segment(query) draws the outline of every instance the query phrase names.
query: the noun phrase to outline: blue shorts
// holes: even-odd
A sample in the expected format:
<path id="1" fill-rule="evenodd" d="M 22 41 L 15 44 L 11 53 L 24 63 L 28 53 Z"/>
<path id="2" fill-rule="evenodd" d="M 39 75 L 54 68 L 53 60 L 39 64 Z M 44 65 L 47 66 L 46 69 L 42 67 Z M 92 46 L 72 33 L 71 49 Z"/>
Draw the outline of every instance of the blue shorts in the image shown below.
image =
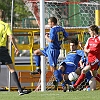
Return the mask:
<path id="1" fill-rule="evenodd" d="M 77 68 L 77 66 L 73 64 L 69 63 L 62 62 L 60 65 L 63 65 L 65 68 L 65 72 L 64 70 L 63 74 L 68 74 L 72 72 L 76 72 L 75 71 Z"/>
<path id="2" fill-rule="evenodd" d="M 52 67 L 56 67 L 57 66 L 57 62 L 60 52 L 60 50 L 56 49 L 51 49 L 47 47 L 42 50 L 40 51 L 42 52 L 44 56 L 48 57 L 48 61 L 50 66 Z"/>

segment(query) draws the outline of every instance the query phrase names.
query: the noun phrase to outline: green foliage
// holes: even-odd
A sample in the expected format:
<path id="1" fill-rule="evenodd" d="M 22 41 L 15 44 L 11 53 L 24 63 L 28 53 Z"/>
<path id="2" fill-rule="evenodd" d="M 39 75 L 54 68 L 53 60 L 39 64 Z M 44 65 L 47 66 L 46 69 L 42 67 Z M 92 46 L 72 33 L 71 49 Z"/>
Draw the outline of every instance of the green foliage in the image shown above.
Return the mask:
<path id="1" fill-rule="evenodd" d="M 27 17 L 32 15 L 31 12 L 30 13 L 27 9 L 27 7 L 25 7 L 25 5 L 23 1 L 24 0 L 13 0 L 14 2 L 14 16 L 13 14 L 14 19 L 13 17 L 14 21 L 19 21 L 20 20 L 21 22 L 22 18 L 27 18 Z M 6 17 L 6 21 L 10 21 L 11 17 L 11 10 L 12 4 L 12 0 L 0 0 L 0 9 L 3 9 L 5 12 Z"/>
<path id="2" fill-rule="evenodd" d="M 15 2 L 14 9 L 15 16 L 18 16 L 16 17 L 18 21 L 19 20 L 22 20 L 22 18 L 27 18 L 27 17 L 32 15 L 31 12 L 28 11 L 27 7 L 25 7 L 25 5 L 22 0 L 19 1 L 21 2 L 17 1 Z"/>
<path id="3" fill-rule="evenodd" d="M 0 9 L 4 10 L 5 12 L 6 18 L 10 19 L 8 18 L 10 18 L 11 8 L 11 0 L 0 0 Z"/>

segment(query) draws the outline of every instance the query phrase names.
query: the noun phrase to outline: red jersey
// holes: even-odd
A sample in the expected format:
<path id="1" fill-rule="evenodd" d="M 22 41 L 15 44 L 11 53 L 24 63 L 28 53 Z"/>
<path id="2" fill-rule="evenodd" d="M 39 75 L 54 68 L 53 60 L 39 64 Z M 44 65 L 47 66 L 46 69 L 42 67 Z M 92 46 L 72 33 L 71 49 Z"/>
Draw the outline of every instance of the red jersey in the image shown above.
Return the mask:
<path id="1" fill-rule="evenodd" d="M 96 59 L 100 60 L 100 36 L 94 36 L 96 37 L 92 37 L 88 38 L 88 39 L 86 43 L 85 48 L 90 49 L 90 52 L 88 54 L 88 62 L 91 63 L 95 61 Z"/>

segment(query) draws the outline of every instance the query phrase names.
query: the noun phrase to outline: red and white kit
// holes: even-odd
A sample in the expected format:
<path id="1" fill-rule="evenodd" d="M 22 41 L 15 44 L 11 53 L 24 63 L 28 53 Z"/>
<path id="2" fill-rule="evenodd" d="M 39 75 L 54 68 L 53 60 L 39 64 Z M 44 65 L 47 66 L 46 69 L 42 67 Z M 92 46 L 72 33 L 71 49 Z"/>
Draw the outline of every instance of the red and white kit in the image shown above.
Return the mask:
<path id="1" fill-rule="evenodd" d="M 95 67 L 95 66 L 97 66 L 96 64 L 98 64 L 99 61 L 100 61 L 100 36 L 97 35 L 97 36 L 88 38 L 86 45 L 85 45 L 85 48 L 90 49 L 90 52 L 88 53 L 88 63 L 90 63 L 92 65 L 92 68 L 93 68 L 93 66 Z M 94 66 L 95 65 L 95 66 Z"/>

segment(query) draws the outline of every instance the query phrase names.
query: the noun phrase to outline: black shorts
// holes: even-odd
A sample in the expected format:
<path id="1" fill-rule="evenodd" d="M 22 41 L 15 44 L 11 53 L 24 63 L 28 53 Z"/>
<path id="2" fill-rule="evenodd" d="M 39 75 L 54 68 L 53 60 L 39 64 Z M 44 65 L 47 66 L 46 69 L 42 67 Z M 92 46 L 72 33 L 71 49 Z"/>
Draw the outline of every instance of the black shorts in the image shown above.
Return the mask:
<path id="1" fill-rule="evenodd" d="M 0 47 L 0 62 L 3 62 L 1 63 L 7 65 L 8 64 L 12 64 L 12 61 L 10 56 L 8 52 L 8 49 L 5 47 Z"/>

